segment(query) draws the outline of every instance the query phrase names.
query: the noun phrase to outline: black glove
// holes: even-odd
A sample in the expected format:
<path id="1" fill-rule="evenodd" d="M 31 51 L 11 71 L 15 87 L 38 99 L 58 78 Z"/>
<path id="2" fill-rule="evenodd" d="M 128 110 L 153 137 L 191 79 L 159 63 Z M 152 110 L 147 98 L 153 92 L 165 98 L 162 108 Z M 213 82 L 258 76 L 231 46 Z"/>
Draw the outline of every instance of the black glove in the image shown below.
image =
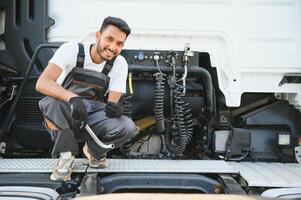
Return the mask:
<path id="1" fill-rule="evenodd" d="M 87 119 L 88 115 L 87 111 L 86 110 L 85 106 L 81 98 L 82 97 L 72 97 L 69 101 L 70 106 L 71 110 L 71 115 L 73 119 L 74 119 L 76 124 L 78 124 L 80 129 L 82 129 L 86 124 Z"/>
<path id="2" fill-rule="evenodd" d="M 118 103 L 112 102 L 109 101 L 105 107 L 106 116 L 110 118 L 119 117 L 123 114 L 124 110 L 122 103 L 122 102 L 120 99 Z"/>

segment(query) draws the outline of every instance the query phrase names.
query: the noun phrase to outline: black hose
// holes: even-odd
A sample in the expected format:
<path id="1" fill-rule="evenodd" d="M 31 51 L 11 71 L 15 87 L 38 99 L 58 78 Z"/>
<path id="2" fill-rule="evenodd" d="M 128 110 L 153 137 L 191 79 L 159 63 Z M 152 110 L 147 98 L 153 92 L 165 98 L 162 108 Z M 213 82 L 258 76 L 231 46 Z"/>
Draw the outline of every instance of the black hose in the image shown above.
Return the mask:
<path id="1" fill-rule="evenodd" d="M 126 97 L 125 97 L 123 101 L 124 112 L 123 114 L 128 117 L 131 118 L 133 117 L 133 112 L 131 111 L 133 111 L 132 96 L 133 95 Z"/>
<path id="2" fill-rule="evenodd" d="M 173 121 L 172 119 L 168 119 L 165 121 L 166 127 L 165 125 L 166 129 L 164 133 L 163 140 L 164 148 L 167 152 L 173 156 L 175 156 L 177 154 L 178 150 L 177 151 L 177 146 L 173 145 L 172 142 L 172 135 L 173 131 L 172 129 Z"/>
<path id="3" fill-rule="evenodd" d="M 188 70 L 188 74 L 192 74 L 197 75 L 198 78 L 202 81 L 205 88 L 206 99 L 206 103 L 208 108 L 208 118 L 211 118 L 216 116 L 215 100 L 213 99 L 215 98 L 214 94 L 214 90 L 212 82 L 212 78 L 209 72 L 205 69 L 201 67 L 197 66 L 190 66 Z M 157 67 L 151 65 L 146 67 L 141 67 L 141 65 L 129 65 L 129 72 L 145 72 L 156 73 L 158 69 L 157 68 Z M 162 67 L 160 68 L 163 73 L 172 72 L 172 69 L 168 67 Z M 183 67 L 174 67 L 176 68 L 176 72 L 183 73 L 184 71 Z"/>
<path id="4" fill-rule="evenodd" d="M 205 89 L 206 107 L 208 108 L 206 114 L 206 118 L 208 123 L 208 127 L 206 127 L 207 132 L 206 130 L 207 139 L 206 144 L 207 144 L 205 149 L 208 149 L 210 141 L 209 138 L 211 138 L 211 130 L 212 124 L 215 119 L 216 115 L 216 106 L 215 93 L 212 81 L 212 78 L 209 72 L 205 69 L 201 67 L 197 66 L 190 66 L 188 70 L 188 75 L 191 74 L 195 75 L 201 80 L 203 84 Z M 141 67 L 141 65 L 130 65 L 129 68 L 129 72 L 146 72 L 153 73 L 157 72 L 157 67 L 151 66 L 153 65 Z M 164 140 L 165 146 L 168 151 L 175 152 L 179 152 L 174 148 L 168 147 L 170 143 L 170 136 L 165 136 Z M 174 69 L 172 69 L 169 67 L 160 67 L 161 71 L 166 74 L 168 73 L 172 73 Z M 183 67 L 175 67 L 175 71 L 178 73 L 183 73 L 184 71 Z M 168 135 L 172 131 L 170 127 L 166 127 L 166 130 L 167 129 L 165 134 Z M 192 126 L 190 122 L 189 121 L 189 125 L 187 125 L 187 130 L 191 132 Z"/>
<path id="5" fill-rule="evenodd" d="M 184 118 L 184 100 L 181 98 L 185 95 L 180 91 L 180 89 L 181 88 L 177 87 L 174 92 L 174 105 L 175 103 L 174 110 L 175 116 L 178 133 L 176 136 L 177 146 L 178 144 L 178 150 L 177 154 L 183 154 L 186 148 L 188 140 L 188 138 L 186 130 L 186 126 Z"/>
<path id="6" fill-rule="evenodd" d="M 191 140 L 192 139 L 193 131 L 192 116 L 192 112 L 189 106 L 189 103 L 184 101 L 183 99 L 184 95 L 184 93 L 182 92 L 180 87 L 176 87 L 176 88 L 173 93 L 175 95 L 173 96 L 174 102 L 174 116 L 171 117 L 171 119 L 166 120 L 166 130 L 164 136 L 164 146 L 167 152 L 173 156 L 182 156 L 187 146 Z M 174 129 L 173 125 L 175 125 Z"/>
<path id="7" fill-rule="evenodd" d="M 185 102 L 184 107 L 184 119 L 186 128 L 187 142 L 191 142 L 193 133 L 193 127 L 192 112 L 188 102 Z"/>
<path id="8" fill-rule="evenodd" d="M 165 75 L 161 73 L 157 73 L 155 74 L 156 80 L 156 84 L 154 102 L 154 110 L 156 122 L 156 127 L 158 132 L 161 133 L 165 130 L 164 117 L 164 87 Z"/>

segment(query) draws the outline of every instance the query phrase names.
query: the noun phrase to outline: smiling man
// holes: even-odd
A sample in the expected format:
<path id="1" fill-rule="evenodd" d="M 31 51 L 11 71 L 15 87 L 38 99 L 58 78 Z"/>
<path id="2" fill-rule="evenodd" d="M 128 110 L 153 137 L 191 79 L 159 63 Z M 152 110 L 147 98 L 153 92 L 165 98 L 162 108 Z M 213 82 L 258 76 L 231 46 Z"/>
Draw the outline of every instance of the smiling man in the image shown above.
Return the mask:
<path id="1" fill-rule="evenodd" d="M 52 173 L 51 180 L 60 181 L 65 181 L 69 179 L 72 172 L 74 157 L 79 152 L 78 145 L 78 140 L 86 141 L 82 151 L 88 159 L 91 167 L 106 167 L 107 165 L 105 157 L 108 150 L 100 147 L 96 143 L 87 133 L 83 128 L 87 123 L 92 129 L 100 140 L 106 143 L 113 143 L 115 147 L 119 147 L 133 137 L 138 131 L 132 120 L 123 115 L 122 97 L 126 90 L 126 82 L 128 71 L 128 66 L 126 61 L 120 54 L 126 40 L 131 31 L 129 27 L 125 21 L 119 18 L 111 17 L 107 17 L 104 21 L 99 31 L 96 32 L 96 44 L 70 42 L 64 44 L 57 50 L 38 80 L 36 86 L 36 90 L 47 96 L 40 101 L 40 108 L 42 111 L 45 119 L 44 123 L 52 138 L 54 145 L 52 152 L 53 157 L 60 156 L 59 160 Z M 108 97 L 105 102 L 104 96 Z"/>

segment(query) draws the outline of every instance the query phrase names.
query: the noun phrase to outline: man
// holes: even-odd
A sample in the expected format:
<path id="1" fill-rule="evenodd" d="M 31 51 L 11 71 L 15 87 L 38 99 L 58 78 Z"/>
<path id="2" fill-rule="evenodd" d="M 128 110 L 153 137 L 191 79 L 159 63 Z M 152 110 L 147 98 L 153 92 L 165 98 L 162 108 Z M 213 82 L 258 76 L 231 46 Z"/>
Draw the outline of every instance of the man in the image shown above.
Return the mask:
<path id="1" fill-rule="evenodd" d="M 123 110 L 121 98 L 126 91 L 126 81 L 128 70 L 128 66 L 126 61 L 120 54 L 127 37 L 131 31 L 129 27 L 125 21 L 119 18 L 112 17 L 108 17 L 104 20 L 99 32 L 96 32 L 96 44 L 65 43 L 58 49 L 39 78 L 36 85 L 36 90 L 48 96 L 40 101 L 40 107 L 45 118 L 45 126 L 50 133 L 54 144 L 52 155 L 54 157 L 60 156 L 59 160 L 53 171 L 50 178 L 55 181 L 65 181 L 70 179 L 74 157 L 79 152 L 77 141 L 79 138 L 86 141 L 83 150 L 84 154 L 89 160 L 90 167 L 106 167 L 107 165 L 105 158 L 108 149 L 101 148 L 87 133 L 84 128 L 86 123 L 90 126 L 100 140 L 106 143 L 113 143 L 115 147 L 119 147 L 123 144 L 128 141 L 139 131 L 131 120 L 123 115 Z M 107 101 L 105 105 L 102 98 L 107 92 Z"/>

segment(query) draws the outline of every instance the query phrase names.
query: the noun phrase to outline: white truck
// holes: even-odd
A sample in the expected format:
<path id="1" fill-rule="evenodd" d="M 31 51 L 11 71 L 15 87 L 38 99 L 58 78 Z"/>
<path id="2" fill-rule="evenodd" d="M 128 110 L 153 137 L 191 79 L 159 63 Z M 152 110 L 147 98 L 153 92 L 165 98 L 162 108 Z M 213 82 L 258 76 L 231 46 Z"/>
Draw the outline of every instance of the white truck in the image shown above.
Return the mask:
<path id="1" fill-rule="evenodd" d="M 276 198 L 301 198 L 301 25 L 301 0 L 152 0 L 97 0 L 0 0 L 0 149 L 0 196 L 39 199 L 54 199 L 114 193 L 143 192 L 193 193 L 253 195 Z M 110 167 L 103 169 L 91 169 L 81 153 L 76 160 L 72 180 L 64 182 L 51 182 L 49 176 L 57 160 L 49 158 L 53 143 L 42 124 L 43 118 L 37 103 L 43 96 L 34 90 L 36 80 L 59 45 L 68 41 L 94 41 L 94 34 L 99 28 L 103 19 L 108 16 L 117 16 L 128 22 L 132 30 L 122 53 L 129 65 L 127 96 L 124 102 L 125 114 L 133 119 L 140 131 L 137 137 L 119 149 L 115 149 L 108 155 Z"/>

